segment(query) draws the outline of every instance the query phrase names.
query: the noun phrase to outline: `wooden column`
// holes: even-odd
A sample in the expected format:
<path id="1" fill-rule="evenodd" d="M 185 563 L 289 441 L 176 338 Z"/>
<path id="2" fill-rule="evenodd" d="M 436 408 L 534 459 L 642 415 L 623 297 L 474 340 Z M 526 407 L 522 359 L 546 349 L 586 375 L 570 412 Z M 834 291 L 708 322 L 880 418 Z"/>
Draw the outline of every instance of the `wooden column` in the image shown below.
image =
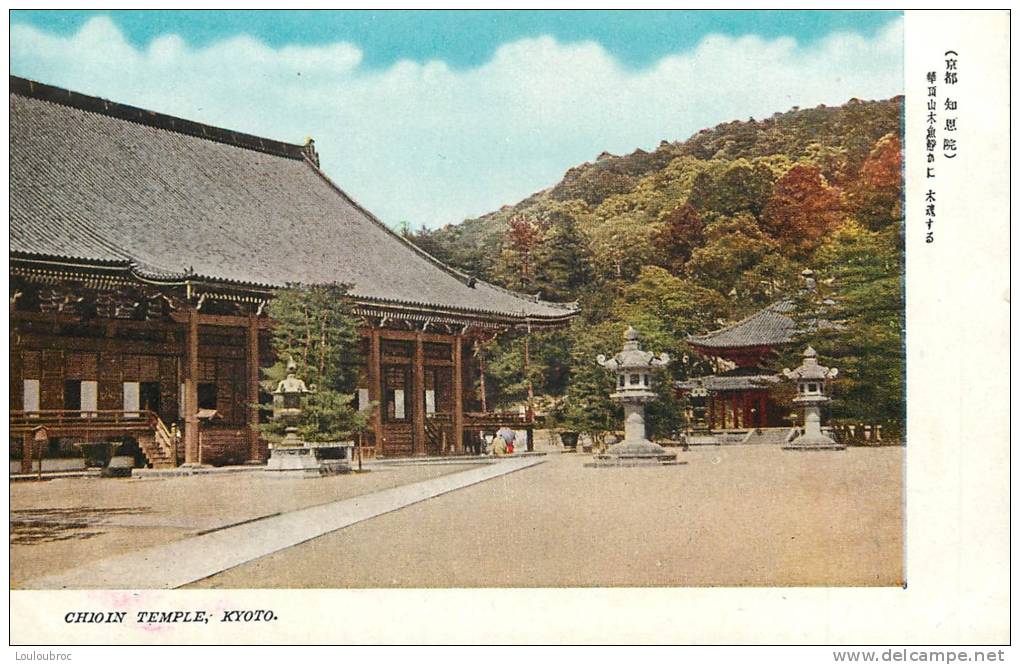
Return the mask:
<path id="1" fill-rule="evenodd" d="M 732 393 L 730 399 L 732 414 L 732 428 L 736 429 L 740 427 L 738 420 L 739 418 L 738 401 L 738 397 L 737 393 Z"/>
<path id="2" fill-rule="evenodd" d="M 35 445 L 33 432 L 29 431 L 24 434 L 22 443 L 23 447 L 21 459 L 21 473 L 31 473 L 32 469 L 33 450 Z"/>
<path id="3" fill-rule="evenodd" d="M 384 436 L 382 415 L 384 407 L 382 391 L 381 348 L 381 331 L 377 328 L 372 328 L 370 335 L 369 382 L 370 400 L 376 403 L 372 418 L 373 429 L 375 442 L 375 457 L 383 457 L 383 442 Z"/>
<path id="4" fill-rule="evenodd" d="M 259 338 L 258 319 L 256 314 L 250 313 L 246 331 L 247 337 L 247 351 L 246 355 L 247 367 L 247 401 L 249 452 L 249 461 L 256 462 L 262 462 L 262 453 L 258 428 L 260 415 L 258 406 L 259 402 Z"/>
<path id="5" fill-rule="evenodd" d="M 759 397 L 759 422 L 761 427 L 768 427 L 767 410 L 767 395 L 762 393 Z"/>
<path id="6" fill-rule="evenodd" d="M 709 394 L 707 401 L 707 419 L 708 429 L 711 430 L 715 429 L 715 399 L 714 394 Z"/>
<path id="7" fill-rule="evenodd" d="M 454 339 L 453 352 L 454 356 L 453 377 L 454 421 L 453 425 L 454 433 L 454 452 L 461 455 L 464 451 L 464 419 L 463 386 L 462 341 L 462 335 L 457 335 Z"/>
<path id="8" fill-rule="evenodd" d="M 743 427 L 748 428 L 754 427 L 756 424 L 753 420 L 751 414 L 751 395 L 746 392 L 742 394 Z"/>
<path id="9" fill-rule="evenodd" d="M 200 464 L 200 458 L 199 448 L 198 391 L 198 311 L 193 307 L 188 310 L 187 334 L 185 348 L 185 369 L 184 426 L 185 464 Z"/>
<path id="10" fill-rule="evenodd" d="M 424 365 L 424 352 L 422 334 L 418 331 L 415 336 L 415 345 L 413 371 L 413 396 L 412 400 L 414 418 L 413 441 L 413 455 L 426 455 L 425 430 L 425 415 L 424 392 L 425 388 Z"/>

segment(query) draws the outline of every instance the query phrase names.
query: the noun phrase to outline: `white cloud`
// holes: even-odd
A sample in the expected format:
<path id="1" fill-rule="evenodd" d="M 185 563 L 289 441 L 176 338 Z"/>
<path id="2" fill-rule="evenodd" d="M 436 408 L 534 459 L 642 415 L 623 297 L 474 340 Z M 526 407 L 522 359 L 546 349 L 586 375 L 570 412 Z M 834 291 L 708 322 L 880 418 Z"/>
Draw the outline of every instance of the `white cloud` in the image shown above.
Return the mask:
<path id="1" fill-rule="evenodd" d="M 617 153 L 654 148 L 661 139 L 678 140 L 719 122 L 771 115 L 797 105 L 840 104 L 853 97 L 875 100 L 902 93 L 902 21 L 895 20 L 873 38 L 837 33 L 806 47 L 789 38 L 707 36 L 692 50 L 671 55 L 642 70 L 628 69 L 596 42 L 562 43 L 547 35 L 503 44 L 488 62 L 471 69 L 455 69 L 442 62 L 399 62 L 381 71 L 363 68 L 361 50 L 351 43 L 274 48 L 248 36 L 236 36 L 203 48 L 192 47 L 176 35 L 164 35 L 141 49 L 130 44 L 112 21 L 98 16 L 67 38 L 22 25 L 11 26 L 11 72 L 52 84 L 212 124 L 292 142 L 314 135 L 326 171 L 356 198 L 391 224 L 404 220 L 433 227 L 489 211 L 555 183 L 566 169 L 606 150 Z"/>

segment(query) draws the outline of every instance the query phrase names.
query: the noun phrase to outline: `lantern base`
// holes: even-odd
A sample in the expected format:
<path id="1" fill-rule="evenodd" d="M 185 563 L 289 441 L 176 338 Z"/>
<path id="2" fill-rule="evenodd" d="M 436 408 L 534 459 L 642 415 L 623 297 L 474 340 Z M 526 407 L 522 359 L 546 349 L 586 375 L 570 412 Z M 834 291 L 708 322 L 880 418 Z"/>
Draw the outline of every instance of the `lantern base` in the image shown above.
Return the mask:
<path id="1" fill-rule="evenodd" d="M 610 446 L 605 453 L 595 455 L 592 463 L 584 465 L 590 467 L 624 467 L 673 465 L 677 464 L 677 454 L 669 452 L 661 446 L 647 440 L 637 441 L 625 441 Z"/>
<path id="2" fill-rule="evenodd" d="M 817 435 L 803 435 L 781 446 L 785 450 L 845 450 L 846 446 L 823 434 Z"/>
<path id="3" fill-rule="evenodd" d="M 351 472 L 351 452 L 354 444 L 346 443 L 338 444 L 307 444 L 300 446 L 274 446 L 271 450 L 270 458 L 264 470 L 273 477 L 286 478 L 314 478 Z"/>

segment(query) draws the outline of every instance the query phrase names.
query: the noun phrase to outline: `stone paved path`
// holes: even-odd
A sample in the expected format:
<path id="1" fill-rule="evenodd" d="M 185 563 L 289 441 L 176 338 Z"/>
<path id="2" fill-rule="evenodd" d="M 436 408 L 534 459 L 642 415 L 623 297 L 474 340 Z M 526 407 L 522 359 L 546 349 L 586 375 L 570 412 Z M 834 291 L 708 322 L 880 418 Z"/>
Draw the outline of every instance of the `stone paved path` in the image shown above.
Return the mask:
<path id="1" fill-rule="evenodd" d="M 545 457 L 509 458 L 489 465 L 356 497 L 255 520 L 202 535 L 97 561 L 57 574 L 29 580 L 22 588 L 47 589 L 169 589 L 179 587 L 343 528 L 443 494 L 542 463 Z"/>

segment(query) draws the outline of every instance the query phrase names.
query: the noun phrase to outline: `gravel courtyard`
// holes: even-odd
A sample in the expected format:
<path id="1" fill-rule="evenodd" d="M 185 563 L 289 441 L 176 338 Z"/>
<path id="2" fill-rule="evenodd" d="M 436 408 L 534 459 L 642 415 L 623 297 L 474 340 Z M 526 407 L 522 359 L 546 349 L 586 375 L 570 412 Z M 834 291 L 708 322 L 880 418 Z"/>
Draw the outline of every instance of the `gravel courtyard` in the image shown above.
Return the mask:
<path id="1" fill-rule="evenodd" d="M 602 469 L 583 468 L 588 456 L 550 455 L 546 463 L 457 491 L 355 525 L 221 573 L 193 585 L 204 588 L 287 587 L 473 587 L 790 585 L 899 585 L 903 583 L 903 448 L 853 448 L 843 452 L 790 452 L 764 446 L 695 448 L 679 457 L 688 464 L 658 468 Z"/>
<path id="2" fill-rule="evenodd" d="M 11 559 L 11 584 L 15 588 L 27 580 L 75 567 L 83 563 L 184 538 L 262 517 L 353 497 L 468 469 L 475 465 L 443 465 L 421 466 L 379 466 L 369 472 L 311 480 L 268 478 L 256 472 L 148 479 L 67 478 L 40 482 L 10 483 Z"/>

